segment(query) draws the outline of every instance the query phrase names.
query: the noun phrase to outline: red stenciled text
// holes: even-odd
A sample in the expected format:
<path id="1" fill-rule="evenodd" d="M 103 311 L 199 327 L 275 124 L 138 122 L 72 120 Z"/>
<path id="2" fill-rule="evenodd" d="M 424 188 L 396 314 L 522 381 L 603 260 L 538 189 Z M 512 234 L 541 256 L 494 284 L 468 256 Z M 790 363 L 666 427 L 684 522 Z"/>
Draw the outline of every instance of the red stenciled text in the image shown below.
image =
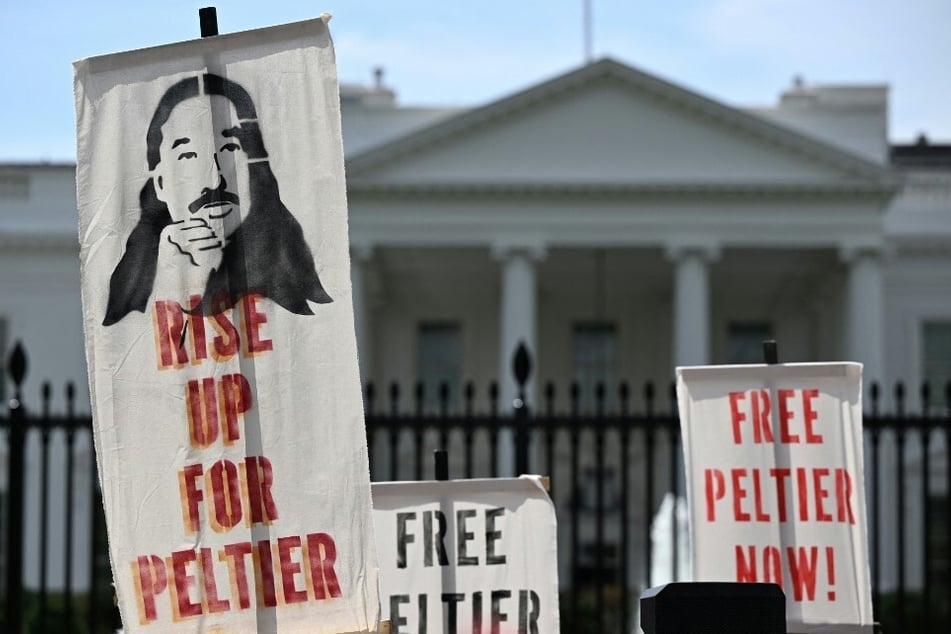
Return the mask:
<path id="1" fill-rule="evenodd" d="M 729 392 L 730 416 L 734 443 L 738 445 L 750 440 L 750 435 L 754 444 L 772 443 L 791 444 L 803 443 L 808 444 L 821 444 L 824 438 L 815 429 L 818 416 L 815 407 L 815 401 L 819 395 L 818 389 L 781 389 L 777 391 L 778 409 L 778 421 L 771 421 L 771 396 L 767 389 Z"/>
<path id="2" fill-rule="evenodd" d="M 140 556 L 130 564 L 134 581 L 140 625 L 150 624 L 160 618 L 160 601 L 168 602 L 173 620 L 177 622 L 200 615 L 258 608 L 265 608 L 331 599 L 341 597 L 341 589 L 335 569 L 337 550 L 333 539 L 328 533 L 312 533 L 302 537 L 295 535 L 269 540 L 233 543 L 218 549 L 204 548 L 179 550 L 164 558 L 154 554 Z"/>
<path id="3" fill-rule="evenodd" d="M 251 388 L 247 379 L 240 372 L 223 376 L 216 382 L 212 377 L 190 380 L 186 387 L 186 408 L 188 421 L 189 437 L 192 446 L 206 448 L 219 439 L 220 434 L 225 445 L 230 445 L 240 438 L 239 420 L 241 416 L 253 406 L 253 398 Z"/>
<path id="4" fill-rule="evenodd" d="M 798 602 L 816 600 L 816 591 L 819 580 L 823 579 L 827 586 L 826 598 L 830 601 L 836 601 L 835 551 L 833 547 L 805 546 L 788 547 L 768 546 L 764 547 L 735 545 L 736 569 L 736 581 L 741 582 L 759 582 L 774 583 L 785 587 L 787 576 L 791 586 L 793 599 Z"/>
<path id="5" fill-rule="evenodd" d="M 856 517 L 852 506 L 853 484 L 851 475 L 845 468 L 801 468 L 778 467 L 769 469 L 751 468 L 716 469 L 708 468 L 703 470 L 705 521 L 714 522 L 724 516 L 737 522 L 810 521 L 856 524 Z"/>
<path id="6" fill-rule="evenodd" d="M 321 601 L 343 596 L 336 570 L 337 548 L 332 536 L 322 531 L 307 534 L 236 542 L 206 547 L 200 538 L 193 549 L 178 550 L 168 555 L 144 554 L 129 563 L 134 585 L 140 624 L 145 625 L 170 618 L 176 622 L 203 615 Z M 236 528 L 272 525 L 280 517 L 274 495 L 274 467 L 264 455 L 222 457 L 221 447 L 231 447 L 242 438 L 245 415 L 256 405 L 252 383 L 240 372 L 187 380 L 184 386 L 184 398 L 187 441 L 193 453 L 215 456 L 209 460 L 184 465 L 177 473 L 184 537 L 202 536 L 205 526 L 222 535 Z M 268 319 L 257 303 L 261 296 L 248 294 L 234 306 L 212 315 L 203 315 L 200 296 L 193 296 L 186 311 L 176 301 L 158 300 L 152 307 L 157 365 L 160 370 L 182 370 L 212 358 L 217 364 L 237 356 L 250 357 L 273 350 L 273 341 L 264 337 L 262 330 Z"/>
<path id="7" fill-rule="evenodd" d="M 200 464 L 187 465 L 178 473 L 183 522 L 187 536 L 196 533 L 202 524 L 202 519 L 206 518 L 215 532 L 227 532 L 244 520 L 244 525 L 269 524 L 278 517 L 278 511 L 271 492 L 273 473 L 270 461 L 264 456 L 251 456 L 236 464 L 227 460 L 219 460 L 206 469 Z"/>
<path id="8" fill-rule="evenodd" d="M 181 369 L 190 364 L 195 365 L 209 358 L 219 361 L 227 360 L 238 354 L 247 357 L 273 350 L 273 341 L 262 337 L 261 329 L 267 322 L 267 315 L 258 307 L 259 295 L 249 294 L 242 297 L 236 306 L 211 315 L 203 315 L 201 311 L 201 297 L 196 295 L 191 298 L 187 313 L 179 303 L 171 300 L 156 300 L 153 305 L 153 320 L 157 365 L 160 370 L 172 368 Z"/>

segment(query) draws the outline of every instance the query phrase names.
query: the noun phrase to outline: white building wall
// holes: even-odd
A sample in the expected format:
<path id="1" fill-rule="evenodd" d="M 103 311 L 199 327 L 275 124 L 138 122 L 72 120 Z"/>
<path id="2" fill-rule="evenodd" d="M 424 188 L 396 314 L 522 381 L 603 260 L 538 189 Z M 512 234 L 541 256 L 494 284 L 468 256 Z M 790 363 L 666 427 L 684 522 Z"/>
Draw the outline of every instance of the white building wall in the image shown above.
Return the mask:
<path id="1" fill-rule="evenodd" d="M 51 412 L 61 414 L 66 412 L 66 384 L 75 384 L 75 413 L 88 413 L 89 407 L 79 285 L 79 263 L 73 168 L 66 166 L 41 166 L 30 169 L 21 167 L 4 170 L 29 176 L 29 196 L 0 198 L 0 317 L 6 324 L 7 349 L 1 351 L 4 370 L 13 344 L 22 342 L 27 356 L 27 372 L 22 392 L 22 401 L 28 412 L 39 413 L 44 382 L 51 384 Z M 49 496 L 47 502 L 48 538 L 47 584 L 52 591 L 65 588 L 66 517 L 75 524 L 72 548 L 72 589 L 80 592 L 88 588 L 93 451 L 89 434 L 77 433 L 72 476 L 67 475 L 66 433 L 58 431 L 50 435 L 48 459 Z M 38 588 L 40 579 L 41 501 L 40 495 L 42 454 L 40 434 L 34 433 L 28 437 L 24 527 L 24 582 L 28 588 Z M 6 490 L 8 466 L 5 443 L 0 450 L 0 488 Z M 67 486 L 74 486 L 72 505 L 68 507 Z M 7 376 L 6 395 L 12 398 L 14 387 Z"/>
<path id="2" fill-rule="evenodd" d="M 459 321 L 463 338 L 463 381 L 472 380 L 478 389 L 477 407 L 485 409 L 487 384 L 499 377 L 501 265 L 491 257 L 491 247 L 499 237 L 542 244 L 548 255 L 536 268 L 539 353 L 533 371 L 540 385 L 551 379 L 559 386 L 559 408 L 564 410 L 572 371 L 571 331 L 578 321 L 605 319 L 618 325 L 618 378 L 630 381 L 634 410 L 644 407 L 641 388 L 647 380 L 655 383 L 659 409 L 667 410 L 667 388 L 672 372 L 673 264 L 663 256 L 665 248 L 704 239 L 718 246 L 721 257 L 709 265 L 711 361 L 724 359 L 727 327 L 734 319 L 772 321 L 782 361 L 839 360 L 849 356 L 843 329 L 848 267 L 836 258 L 841 246 L 886 246 L 883 263 L 884 363 L 890 377 L 920 382 L 920 325 L 924 319 L 951 319 L 951 207 L 946 203 L 947 177 L 921 174 L 915 186 L 882 219 L 882 200 L 858 195 L 786 194 L 719 196 L 676 191 L 678 183 L 723 182 L 746 184 L 810 182 L 828 185 L 852 178 L 837 167 L 752 137 L 748 130 L 705 121 L 698 113 L 636 95 L 619 83 L 554 101 L 548 108 L 518 111 L 374 174 L 378 184 L 424 185 L 417 193 L 367 195 L 358 189 L 351 193 L 351 239 L 373 251 L 363 282 L 373 347 L 366 375 L 378 384 L 377 408 L 384 407 L 390 380 L 401 382 L 403 410 L 411 408 L 416 371 L 416 332 L 420 321 Z M 7 321 L 9 341 L 23 340 L 31 359 L 25 398 L 28 407 L 38 403 L 41 381 L 49 378 L 55 387 L 54 409 L 62 410 L 62 385 L 75 380 L 81 411 L 88 411 L 81 325 L 74 179 L 72 166 L 0 166 L 4 171 L 30 174 L 29 197 L 0 199 L 0 316 Z M 773 115 L 791 127 L 880 163 L 888 150 L 882 89 L 861 91 L 819 90 L 783 102 Z M 471 184 L 650 184 L 670 187 L 666 196 L 592 192 L 514 196 L 427 192 L 425 186 L 459 182 Z M 894 539 L 898 517 L 909 517 L 909 535 L 917 535 L 920 508 L 912 495 L 906 509 L 882 509 L 882 540 Z M 599 281 L 592 265 L 596 252 L 606 252 L 604 279 Z M 886 583 L 895 579 L 898 564 L 895 557 L 882 560 Z M 892 448 L 883 452 L 883 478 L 895 464 Z M 50 509 L 64 509 L 62 485 L 50 500 Z M 27 533 L 36 540 L 38 519 L 28 519 Z M 383 123 L 374 132 L 393 139 L 394 130 Z M 642 492 L 635 491 L 631 506 L 639 515 Z M 917 408 L 917 390 L 909 390 L 909 408 Z M 79 491 L 90 487 L 78 470 L 76 480 Z M 35 540 L 27 548 L 27 561 L 37 553 Z M 88 515 L 88 510 L 74 509 L 81 524 Z"/>
<path id="3" fill-rule="evenodd" d="M 377 391 L 388 400 L 389 383 L 396 381 L 401 385 L 403 407 L 411 410 L 417 374 L 417 329 L 421 322 L 458 322 L 461 327 L 463 351 L 463 382 L 473 381 L 478 391 L 480 407 L 486 407 L 488 382 L 497 379 L 498 304 L 498 263 L 493 261 L 487 249 L 461 249 L 455 253 L 433 248 L 382 248 L 375 251 L 374 264 L 379 281 L 379 295 L 373 300 L 380 308 L 373 316 L 377 346 L 374 356 L 375 364 L 372 378 L 382 390 Z"/>
<path id="4" fill-rule="evenodd" d="M 782 94 L 776 108 L 752 110 L 757 114 L 824 142 L 833 144 L 867 159 L 883 165 L 887 162 L 889 149 L 888 136 L 888 85 L 795 85 Z"/>
<path id="5" fill-rule="evenodd" d="M 907 407 L 912 411 L 918 411 L 921 405 L 920 393 L 917 388 L 924 378 L 921 374 L 923 360 L 922 347 L 922 325 L 928 321 L 951 321 L 951 244 L 948 253 L 926 252 L 915 254 L 906 254 L 900 258 L 894 258 L 888 263 L 885 273 L 885 292 L 887 299 L 885 317 L 887 336 L 886 353 L 891 365 L 907 370 L 899 378 L 907 383 Z"/>
<path id="6" fill-rule="evenodd" d="M 560 96 L 539 108 L 508 114 L 504 119 L 460 133 L 451 143 L 441 143 L 414 154 L 411 161 L 397 161 L 374 171 L 374 179 L 391 182 L 414 182 L 424 172 L 428 183 L 457 182 L 519 183 L 524 182 L 560 183 L 701 182 L 832 182 L 836 177 L 826 166 L 794 153 L 784 152 L 739 128 L 713 123 L 677 105 L 634 95 L 627 86 L 607 84 L 594 87 L 587 91 Z"/>
<path id="7" fill-rule="evenodd" d="M 53 409 L 62 410 L 65 404 L 64 387 L 69 380 L 75 383 L 78 411 L 88 411 L 88 387 L 83 343 L 82 320 L 79 284 L 78 248 L 32 247 L 7 243 L 0 253 L 0 315 L 6 321 L 8 343 L 22 342 L 28 356 L 28 367 L 23 399 L 28 406 L 38 407 L 42 382 L 49 381 L 54 389 Z"/>

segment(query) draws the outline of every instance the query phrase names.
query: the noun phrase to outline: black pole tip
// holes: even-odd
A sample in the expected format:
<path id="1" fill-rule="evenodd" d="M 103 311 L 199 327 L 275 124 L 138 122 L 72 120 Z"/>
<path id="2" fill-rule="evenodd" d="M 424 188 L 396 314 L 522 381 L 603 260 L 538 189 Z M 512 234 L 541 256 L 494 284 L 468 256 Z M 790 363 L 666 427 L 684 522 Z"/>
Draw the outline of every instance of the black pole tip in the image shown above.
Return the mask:
<path id="1" fill-rule="evenodd" d="M 771 365 L 778 364 L 778 353 L 776 340 L 763 340 L 763 350 L 764 362 Z"/>
<path id="2" fill-rule="evenodd" d="M 218 36 L 218 25 L 217 21 L 216 8 L 212 6 L 213 7 L 204 7 L 199 9 L 200 29 L 202 38 L 214 36 Z"/>
<path id="3" fill-rule="evenodd" d="M 434 451 L 435 473 L 435 479 L 438 481 L 449 481 L 448 454 L 446 450 L 440 449 Z"/>

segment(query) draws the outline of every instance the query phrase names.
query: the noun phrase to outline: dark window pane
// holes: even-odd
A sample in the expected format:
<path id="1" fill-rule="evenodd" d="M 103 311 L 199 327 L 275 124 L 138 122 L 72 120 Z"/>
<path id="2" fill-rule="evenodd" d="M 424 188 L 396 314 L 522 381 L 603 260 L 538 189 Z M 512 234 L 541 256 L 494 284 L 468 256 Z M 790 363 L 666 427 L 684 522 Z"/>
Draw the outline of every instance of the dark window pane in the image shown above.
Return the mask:
<path id="1" fill-rule="evenodd" d="M 762 342 L 773 338 L 771 324 L 764 322 L 734 322 L 729 325 L 728 330 L 727 353 L 727 364 L 758 364 L 764 362 Z"/>
<path id="2" fill-rule="evenodd" d="M 922 374 L 923 379 L 929 383 L 931 388 L 928 406 L 932 408 L 942 409 L 946 407 L 945 396 L 945 386 L 951 379 L 951 322 L 927 322 L 923 325 L 922 342 L 922 357 L 923 361 Z"/>
<path id="3" fill-rule="evenodd" d="M 422 322 L 418 328 L 417 366 L 418 370 L 417 380 L 424 386 L 424 409 L 428 412 L 438 411 L 440 406 L 439 391 L 441 384 L 446 383 L 449 388 L 449 407 L 454 410 L 459 400 L 461 385 L 462 361 L 461 328 L 459 324 L 454 322 Z"/>
<path id="4" fill-rule="evenodd" d="M 595 410 L 596 399 L 595 394 L 596 386 L 602 382 L 606 389 L 605 401 L 604 405 L 606 410 L 612 406 L 617 382 L 617 347 L 615 324 L 597 323 L 575 324 L 573 335 L 573 379 L 579 384 L 581 400 L 580 405 L 582 411 L 590 413 Z"/>

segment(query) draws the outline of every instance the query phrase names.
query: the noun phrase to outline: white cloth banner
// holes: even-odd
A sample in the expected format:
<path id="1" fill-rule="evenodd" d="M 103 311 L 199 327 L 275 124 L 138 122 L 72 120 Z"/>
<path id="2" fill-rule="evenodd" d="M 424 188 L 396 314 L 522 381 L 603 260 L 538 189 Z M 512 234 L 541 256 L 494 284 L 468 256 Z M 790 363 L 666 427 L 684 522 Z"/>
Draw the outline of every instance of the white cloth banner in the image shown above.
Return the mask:
<path id="1" fill-rule="evenodd" d="M 83 314 L 97 456 L 108 529 L 110 554 L 124 628 L 130 632 L 366 632 L 378 629 L 379 601 L 367 454 L 350 291 L 347 212 L 334 52 L 324 19 L 315 20 L 83 60 L 75 63 L 78 152 L 77 168 Z"/>
<path id="2" fill-rule="evenodd" d="M 559 632 L 557 545 L 555 508 L 538 477 L 525 477 L 475 480 L 373 483 L 373 498 L 384 613 L 388 612 L 393 634 L 439 633 L 452 634 L 487 634 L 491 632 L 509 632 L 521 634 L 545 634 Z"/>
<path id="3" fill-rule="evenodd" d="M 694 367 L 677 368 L 677 384 L 685 462 L 694 580 L 780 583 L 787 597 L 787 623 L 789 632 L 871 632 L 872 614 L 868 557 L 862 448 L 861 365 L 854 363 L 802 364 Z"/>

